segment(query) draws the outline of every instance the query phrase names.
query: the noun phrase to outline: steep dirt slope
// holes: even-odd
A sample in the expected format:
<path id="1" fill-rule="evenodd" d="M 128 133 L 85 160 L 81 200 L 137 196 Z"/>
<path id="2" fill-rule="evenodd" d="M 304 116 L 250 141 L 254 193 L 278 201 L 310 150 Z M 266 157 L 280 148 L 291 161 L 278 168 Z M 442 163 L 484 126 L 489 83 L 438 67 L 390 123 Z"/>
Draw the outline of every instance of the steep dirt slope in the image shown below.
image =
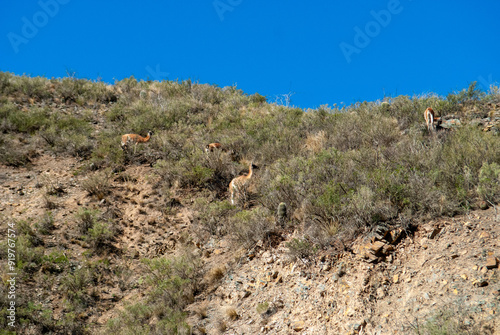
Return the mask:
<path id="1" fill-rule="evenodd" d="M 291 259 L 286 244 L 294 237 L 292 230 L 280 232 L 276 247 L 259 245 L 249 252 L 231 252 L 229 241 L 194 241 L 191 229 L 189 196 L 179 197 L 180 202 L 168 212 L 160 210 L 171 199 L 156 189 L 151 166 L 132 165 L 123 173 L 127 178 L 111 178 L 112 195 L 102 201 L 89 196 L 81 186 L 86 177 L 80 176 L 81 163 L 73 158 L 58 158 L 43 154 L 35 159 L 29 168 L 0 167 L 2 205 L 0 209 L 3 231 L 7 222 L 13 220 L 31 220 L 32 226 L 47 212 L 46 201 L 48 189 L 59 190 L 60 194 L 49 197 L 56 205 L 51 211 L 55 226 L 53 234 L 43 236 L 46 255 L 52 250 L 63 250 L 71 262 L 78 264 L 84 260 L 87 246 L 74 235 L 75 215 L 81 207 L 97 208 L 119 218 L 114 243 L 116 250 L 106 255 L 93 255 L 92 260 L 107 259 L 112 268 L 126 269 L 126 278 L 109 275 L 97 285 L 95 305 L 80 317 L 91 322 L 102 325 L 117 314 L 125 302 L 139 299 L 145 294 L 135 285 L 141 276 L 140 258 L 173 254 L 184 245 L 196 245 L 205 265 L 204 272 L 220 267 L 224 268 L 223 278 L 200 293 L 189 307 L 191 324 L 195 333 L 255 334 L 259 333 L 280 334 L 298 333 L 305 334 L 407 334 L 425 325 L 426 320 L 442 313 L 452 313 L 466 325 L 479 329 L 486 334 L 499 334 L 499 319 L 500 291 L 498 263 L 500 239 L 500 214 L 493 208 L 459 217 L 434 220 L 421 225 L 414 234 L 404 235 L 393 243 L 359 238 L 343 252 L 320 254 L 309 259 Z M 59 280 L 53 282 L 47 291 L 37 288 L 44 272 L 42 267 L 30 282 L 22 283 L 22 290 L 38 292 L 45 307 L 53 310 L 57 319 L 63 311 L 64 294 L 59 291 Z"/>
<path id="2" fill-rule="evenodd" d="M 354 242 L 353 247 L 359 254 L 347 252 L 336 255 L 323 255 L 309 261 L 289 261 L 284 241 L 277 249 L 267 250 L 257 248 L 256 254 L 246 258 L 247 262 L 236 266 L 228 272 L 215 292 L 201 295 L 191 309 L 195 313 L 190 320 L 201 332 L 233 334 L 255 334 L 259 333 L 278 334 L 408 334 L 419 329 L 424 329 L 426 320 L 444 313 L 443 319 L 450 318 L 486 334 L 499 334 L 500 289 L 498 263 L 500 240 L 500 214 L 494 208 L 486 211 L 477 211 L 465 216 L 431 221 L 421 225 L 414 235 L 405 237 L 379 263 L 371 264 L 361 256 L 367 241 L 360 239 Z"/>

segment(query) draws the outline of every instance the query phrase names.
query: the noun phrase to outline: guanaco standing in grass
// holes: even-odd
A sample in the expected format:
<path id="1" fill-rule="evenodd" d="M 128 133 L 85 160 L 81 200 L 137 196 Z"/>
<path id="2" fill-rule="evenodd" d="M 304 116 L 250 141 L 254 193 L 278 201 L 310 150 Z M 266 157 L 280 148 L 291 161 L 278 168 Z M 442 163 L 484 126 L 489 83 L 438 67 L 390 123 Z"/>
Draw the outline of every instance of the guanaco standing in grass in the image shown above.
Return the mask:
<path id="1" fill-rule="evenodd" d="M 428 132 L 432 132 L 436 129 L 435 128 L 434 124 L 435 114 L 432 108 L 430 107 L 425 110 L 424 115 L 425 120 L 427 128 L 430 131 Z"/>
<path id="2" fill-rule="evenodd" d="M 211 143 L 206 145 L 205 150 L 206 153 L 211 152 L 212 152 L 216 149 L 220 149 L 222 148 L 222 144 L 217 142 L 213 143 Z"/>
<path id="3" fill-rule="evenodd" d="M 149 131 L 146 137 L 143 137 L 137 134 L 128 134 L 122 135 L 121 141 L 121 145 L 122 149 L 124 149 L 129 146 L 127 145 L 132 142 L 135 143 L 134 146 L 134 153 L 136 152 L 136 148 L 138 143 L 143 143 L 148 142 L 153 134 L 153 132 Z"/>
<path id="4" fill-rule="evenodd" d="M 234 205 L 234 199 L 235 195 L 239 196 L 243 190 L 248 184 L 253 174 L 253 169 L 258 167 L 256 167 L 252 161 L 249 165 L 249 170 L 248 174 L 240 176 L 237 177 L 232 180 L 229 185 L 229 189 L 231 197 L 231 204 Z"/>

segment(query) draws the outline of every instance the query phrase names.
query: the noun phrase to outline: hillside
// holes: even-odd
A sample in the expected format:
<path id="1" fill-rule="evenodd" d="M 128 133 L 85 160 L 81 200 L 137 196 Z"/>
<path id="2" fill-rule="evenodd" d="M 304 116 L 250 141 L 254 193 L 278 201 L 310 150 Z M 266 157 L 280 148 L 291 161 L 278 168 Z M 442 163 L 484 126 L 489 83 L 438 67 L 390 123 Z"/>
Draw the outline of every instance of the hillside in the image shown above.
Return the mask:
<path id="1" fill-rule="evenodd" d="M 224 334 L 499 334 L 500 291 L 498 261 L 499 255 L 500 145 L 500 95 L 497 87 L 483 93 L 472 84 L 469 88 L 441 97 L 433 95 L 388 98 L 382 101 L 304 110 L 269 103 L 261 94 L 248 95 L 233 87 L 222 88 L 189 82 L 138 82 L 132 77 L 111 85 L 74 78 L 50 79 L 0 73 L 0 182 L 2 187 L 0 256 L 2 267 L 8 270 L 9 228 L 15 230 L 16 329 L 9 328 L 8 312 L 11 271 L 2 271 L 2 333 L 105 334 Z M 247 187 L 240 188 L 234 205 L 230 203 L 228 186 L 232 179 L 248 171 L 250 162 L 256 165 Z M 151 140 L 121 149 L 121 134 L 134 133 L 144 136 L 152 130 Z M 442 117 L 436 132 L 428 132 L 422 114 L 430 106 Z M 206 144 L 220 142 L 223 147 L 205 153 Z"/>

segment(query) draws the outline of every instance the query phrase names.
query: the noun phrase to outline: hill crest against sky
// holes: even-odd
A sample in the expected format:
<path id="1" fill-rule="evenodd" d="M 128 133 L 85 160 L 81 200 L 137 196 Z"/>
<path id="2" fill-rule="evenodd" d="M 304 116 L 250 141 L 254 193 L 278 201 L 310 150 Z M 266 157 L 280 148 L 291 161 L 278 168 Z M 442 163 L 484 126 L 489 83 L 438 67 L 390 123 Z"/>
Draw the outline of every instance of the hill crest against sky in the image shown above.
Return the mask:
<path id="1" fill-rule="evenodd" d="M 500 78 L 500 65 L 498 61 L 500 21 L 496 17 L 500 9 L 500 3 L 495 1 L 476 3 L 463 0 L 450 2 L 435 2 L 428 0 L 393 0 L 372 2 L 272 1 L 215 0 L 211 1 L 171 2 L 146 1 L 139 5 L 133 1 L 112 2 L 57 0 L 41 0 L 27 3 L 7 2 L 0 16 L 0 54 L 2 58 L 0 70 L 33 76 L 62 77 L 74 73 L 78 78 L 101 79 L 109 83 L 132 76 L 138 79 L 185 79 L 222 86 L 236 85 L 248 93 L 258 92 L 272 101 L 279 95 L 292 93 L 292 104 L 304 108 L 344 102 L 348 104 L 361 100 L 374 100 L 384 96 L 410 95 L 431 92 L 443 95 L 462 88 L 475 80 L 485 91 Z"/>

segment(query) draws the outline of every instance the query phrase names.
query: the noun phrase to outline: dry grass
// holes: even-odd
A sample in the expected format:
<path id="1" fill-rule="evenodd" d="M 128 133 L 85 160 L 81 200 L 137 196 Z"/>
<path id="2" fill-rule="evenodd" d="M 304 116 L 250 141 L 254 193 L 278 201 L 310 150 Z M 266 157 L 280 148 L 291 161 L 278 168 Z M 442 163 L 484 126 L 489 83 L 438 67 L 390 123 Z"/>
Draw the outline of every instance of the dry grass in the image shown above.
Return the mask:
<path id="1" fill-rule="evenodd" d="M 236 310 L 233 306 L 227 306 L 224 308 L 224 312 L 227 317 L 231 320 L 234 321 L 238 319 L 239 317 L 239 315 Z"/>
<path id="2" fill-rule="evenodd" d="M 305 143 L 304 148 L 311 153 L 316 154 L 326 148 L 327 143 L 328 139 L 327 135 L 325 131 L 321 130 L 314 134 L 313 135 L 309 134 L 306 139 Z"/>
<path id="3" fill-rule="evenodd" d="M 226 271 L 226 267 L 225 265 L 221 265 L 213 268 L 206 274 L 206 280 L 209 284 L 213 285 L 220 281 L 225 275 Z"/>

